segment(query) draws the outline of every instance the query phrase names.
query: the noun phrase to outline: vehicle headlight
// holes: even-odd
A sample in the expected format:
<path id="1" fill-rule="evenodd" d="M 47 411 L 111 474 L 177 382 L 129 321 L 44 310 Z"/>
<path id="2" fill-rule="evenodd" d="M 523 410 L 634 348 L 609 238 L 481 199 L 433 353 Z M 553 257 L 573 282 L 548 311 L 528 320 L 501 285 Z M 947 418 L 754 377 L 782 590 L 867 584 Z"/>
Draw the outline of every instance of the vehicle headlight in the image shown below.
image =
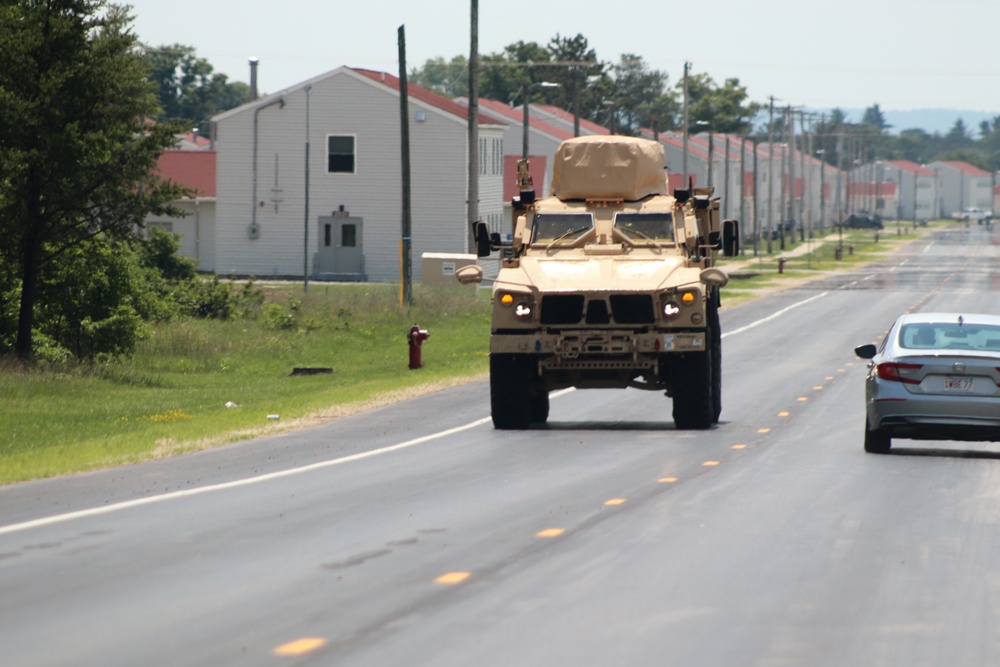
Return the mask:
<path id="1" fill-rule="evenodd" d="M 663 305 L 662 311 L 665 318 L 670 319 L 677 316 L 680 312 L 680 307 L 675 300 L 666 300 Z"/>
<path id="2" fill-rule="evenodd" d="M 531 303 L 527 301 L 519 301 L 514 308 L 514 313 L 517 318 L 526 320 L 531 318 L 533 312 L 533 308 Z"/>

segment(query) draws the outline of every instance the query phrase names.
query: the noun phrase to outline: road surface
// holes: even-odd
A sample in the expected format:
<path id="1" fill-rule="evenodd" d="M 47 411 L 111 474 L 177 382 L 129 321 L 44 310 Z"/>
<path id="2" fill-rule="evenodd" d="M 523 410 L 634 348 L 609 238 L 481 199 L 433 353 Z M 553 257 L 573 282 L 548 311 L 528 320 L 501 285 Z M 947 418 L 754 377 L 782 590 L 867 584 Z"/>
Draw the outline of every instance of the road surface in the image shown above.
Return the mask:
<path id="1" fill-rule="evenodd" d="M 369 666 L 738 665 L 990 665 L 1000 661 L 1000 444 L 896 441 L 889 456 L 862 452 L 864 362 L 853 355 L 855 345 L 877 341 L 903 310 L 1000 311 L 1000 235 L 972 225 L 941 230 L 874 265 L 732 307 L 723 306 L 723 411 L 721 424 L 705 432 L 674 430 L 669 400 L 657 392 L 573 391 L 554 393 L 549 425 L 520 432 L 496 432 L 488 421 L 488 383 L 478 382 L 305 430 L 156 462 L 0 488 L 0 666 L 334 665 Z"/>

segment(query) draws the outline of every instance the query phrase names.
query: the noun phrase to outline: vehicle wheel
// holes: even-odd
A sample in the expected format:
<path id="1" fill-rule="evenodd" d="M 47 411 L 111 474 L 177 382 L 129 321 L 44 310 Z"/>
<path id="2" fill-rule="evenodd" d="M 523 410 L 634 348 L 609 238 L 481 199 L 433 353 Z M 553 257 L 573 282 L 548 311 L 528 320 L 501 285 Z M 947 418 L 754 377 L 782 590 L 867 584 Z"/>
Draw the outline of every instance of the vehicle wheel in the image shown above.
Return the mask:
<path id="1" fill-rule="evenodd" d="M 534 363 L 532 359 L 523 355 L 503 354 L 490 354 L 490 387 L 492 420 L 496 429 L 526 429 L 532 421 L 532 405 L 530 394 L 532 387 Z"/>
<path id="2" fill-rule="evenodd" d="M 712 425 L 714 413 L 712 390 L 713 385 L 712 370 L 712 360 L 710 351 L 686 353 L 672 357 L 671 383 L 673 392 L 673 409 L 672 414 L 677 429 L 707 429 Z"/>
<path id="3" fill-rule="evenodd" d="M 713 423 L 717 423 L 720 418 L 722 406 L 721 401 L 721 331 L 719 319 L 717 300 L 713 297 L 708 304 L 707 315 L 709 334 L 706 341 L 710 347 L 711 361 L 712 383 Z"/>
<path id="4" fill-rule="evenodd" d="M 544 424 L 548 419 L 550 403 L 549 402 L 549 393 L 540 383 L 529 393 L 530 411 L 530 419 L 531 423 L 540 424 Z"/>
<path id="5" fill-rule="evenodd" d="M 889 452 L 891 447 L 891 437 L 883 431 L 870 429 L 868 420 L 866 417 L 865 429 L 864 450 L 869 453 L 885 454 Z"/>

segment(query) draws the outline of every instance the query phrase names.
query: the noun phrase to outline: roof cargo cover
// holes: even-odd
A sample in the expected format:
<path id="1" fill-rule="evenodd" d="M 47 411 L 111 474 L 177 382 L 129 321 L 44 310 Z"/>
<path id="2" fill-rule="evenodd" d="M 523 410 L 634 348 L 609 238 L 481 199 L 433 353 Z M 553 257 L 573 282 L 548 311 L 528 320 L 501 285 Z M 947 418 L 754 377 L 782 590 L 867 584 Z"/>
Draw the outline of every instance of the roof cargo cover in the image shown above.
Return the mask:
<path id="1" fill-rule="evenodd" d="M 561 200 L 580 199 L 618 199 L 634 201 L 652 195 L 667 195 L 667 185 L 663 147 L 656 141 L 615 135 L 611 137 L 597 136 L 587 136 L 566 140 L 561 144 L 554 157 L 552 193 Z"/>

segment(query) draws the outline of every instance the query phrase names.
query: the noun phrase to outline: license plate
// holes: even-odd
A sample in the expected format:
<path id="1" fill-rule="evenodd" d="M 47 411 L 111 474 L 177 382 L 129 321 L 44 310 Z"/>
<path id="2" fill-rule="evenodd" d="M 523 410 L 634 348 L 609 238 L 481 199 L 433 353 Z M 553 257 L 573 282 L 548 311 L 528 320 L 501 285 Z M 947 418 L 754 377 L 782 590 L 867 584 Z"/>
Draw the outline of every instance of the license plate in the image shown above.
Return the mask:
<path id="1" fill-rule="evenodd" d="M 972 392 L 974 382 L 972 377 L 960 376 L 947 376 L 944 380 L 944 392 Z"/>

